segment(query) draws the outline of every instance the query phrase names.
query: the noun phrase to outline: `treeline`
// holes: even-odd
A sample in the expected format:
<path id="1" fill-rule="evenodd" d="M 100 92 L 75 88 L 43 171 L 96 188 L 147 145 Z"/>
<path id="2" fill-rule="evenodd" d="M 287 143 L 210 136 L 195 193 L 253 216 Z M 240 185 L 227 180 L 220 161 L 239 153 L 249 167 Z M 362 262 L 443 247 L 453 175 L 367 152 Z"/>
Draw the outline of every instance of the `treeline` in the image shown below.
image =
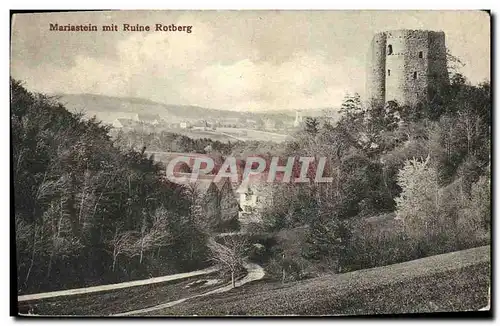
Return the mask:
<path id="1" fill-rule="evenodd" d="M 122 130 L 118 130 L 113 133 L 113 137 L 115 140 L 115 144 L 121 148 L 128 149 L 132 148 L 139 149 L 146 148 L 150 151 L 177 152 L 192 153 L 203 153 L 216 152 L 222 155 L 229 155 L 234 145 L 230 142 L 226 143 L 207 138 L 193 139 L 184 135 L 165 131 L 157 132 L 143 132 L 135 130 L 130 130 L 126 131 Z"/>
<path id="2" fill-rule="evenodd" d="M 233 141 L 223 142 L 207 138 L 194 139 L 187 136 L 176 133 L 164 131 L 156 132 L 132 130 L 112 130 L 110 133 L 114 141 L 115 145 L 123 149 L 132 149 L 140 150 L 145 148 L 149 151 L 170 152 L 195 153 L 208 154 L 218 158 L 229 156 L 233 156 L 243 158 L 253 155 L 271 156 L 282 151 L 282 145 L 271 141 Z"/>
<path id="3" fill-rule="evenodd" d="M 200 214 L 192 213 L 199 210 L 190 192 L 163 179 L 160 166 L 142 152 L 116 147 L 109 134 L 109 128 L 94 120 L 86 120 L 80 115 L 71 113 L 54 99 L 27 91 L 19 81 L 11 80 L 11 130 L 12 174 L 16 236 L 17 278 L 19 293 L 28 293 L 116 282 L 190 270 L 204 266 L 207 262 L 207 249 L 205 235 L 201 228 Z"/>
<path id="4" fill-rule="evenodd" d="M 346 97 L 341 108 L 341 120 L 334 124 L 307 117 L 302 131 L 295 135 L 296 141 L 287 143 L 284 154 L 320 157 L 327 156 L 333 182 L 324 184 L 276 185 L 272 189 L 273 204 L 264 210 L 265 229 L 287 235 L 271 251 L 270 270 L 294 269 L 301 278 L 314 266 L 337 272 L 390 264 L 436 254 L 482 245 L 490 241 L 490 155 L 491 133 L 491 98 L 489 82 L 475 86 L 468 83 L 463 76 L 456 74 L 446 90 L 434 96 L 431 101 L 412 107 L 390 102 L 383 105 L 363 104 L 358 95 Z M 290 251 L 290 244 L 301 242 L 300 250 Z M 304 235 L 294 234 L 294 230 Z"/>

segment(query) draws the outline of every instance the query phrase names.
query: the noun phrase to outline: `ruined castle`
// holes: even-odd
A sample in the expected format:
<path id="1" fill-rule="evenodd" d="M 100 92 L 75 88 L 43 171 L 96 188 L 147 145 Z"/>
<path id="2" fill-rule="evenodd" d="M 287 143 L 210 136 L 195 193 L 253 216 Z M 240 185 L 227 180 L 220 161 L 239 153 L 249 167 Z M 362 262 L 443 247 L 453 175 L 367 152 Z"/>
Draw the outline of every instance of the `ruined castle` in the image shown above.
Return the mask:
<path id="1" fill-rule="evenodd" d="M 377 103 L 383 104 L 389 101 L 396 101 L 401 105 L 414 105 L 433 98 L 440 88 L 449 83 L 444 32 L 421 30 L 396 30 L 377 33 L 373 38 L 370 45 L 368 60 L 366 93 L 367 91 L 367 100 Z"/>

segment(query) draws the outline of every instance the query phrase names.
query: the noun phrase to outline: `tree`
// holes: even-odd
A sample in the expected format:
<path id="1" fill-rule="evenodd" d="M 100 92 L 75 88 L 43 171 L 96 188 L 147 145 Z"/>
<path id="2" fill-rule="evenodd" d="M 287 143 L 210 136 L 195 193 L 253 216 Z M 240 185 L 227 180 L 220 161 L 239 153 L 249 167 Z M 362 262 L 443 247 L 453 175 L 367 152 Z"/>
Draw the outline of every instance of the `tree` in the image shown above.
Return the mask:
<path id="1" fill-rule="evenodd" d="M 145 252 L 155 250 L 159 252 L 160 248 L 171 244 L 173 240 L 173 236 L 168 228 L 168 224 L 169 212 L 163 208 L 158 208 L 152 216 L 152 220 L 148 229 L 146 217 L 143 221 L 143 225 L 141 228 L 141 236 L 134 245 L 140 256 L 139 263 L 142 263 L 144 254 Z"/>
<path id="2" fill-rule="evenodd" d="M 335 217 L 322 215 L 314 218 L 308 230 L 306 244 L 305 256 L 310 259 L 318 261 L 325 262 L 330 267 L 337 271 L 340 271 L 341 265 L 340 263 L 342 259 L 341 255 L 347 241 L 344 228 L 341 221 Z"/>
<path id="3" fill-rule="evenodd" d="M 239 227 L 238 222 L 239 204 L 230 182 L 229 178 L 224 178 L 223 184 L 220 188 L 219 197 L 221 218 L 219 223 L 218 228 L 222 232 L 230 230 L 237 230 Z"/>
<path id="4" fill-rule="evenodd" d="M 209 231 L 215 231 L 221 220 L 221 210 L 219 198 L 219 191 L 215 183 L 210 183 L 206 192 L 202 194 L 202 203 L 203 212 L 206 224 L 208 225 Z"/>
<path id="5" fill-rule="evenodd" d="M 423 255 L 429 254 L 429 250 L 435 249 L 441 229 L 446 223 L 442 220 L 446 217 L 441 207 L 443 203 L 442 198 L 442 192 L 439 186 L 438 178 L 436 169 L 430 165 L 430 157 L 428 156 L 425 161 L 414 159 L 408 160 L 400 171 L 398 177 L 398 184 L 402 190 L 400 196 L 395 199 L 396 203 L 396 211 L 397 217 L 403 221 L 409 240 L 414 242 Z"/>
<path id="6" fill-rule="evenodd" d="M 447 69 L 449 73 L 450 78 L 451 77 L 457 74 L 461 68 L 463 68 L 465 65 L 459 58 L 455 56 L 448 50 L 446 52 L 447 65 Z"/>
<path id="7" fill-rule="evenodd" d="M 460 244 L 464 248 L 468 248 L 483 245 L 490 241 L 491 223 L 491 189 L 490 178 L 486 176 L 481 176 L 479 180 L 475 183 L 472 186 L 470 199 L 465 200 L 458 214 L 457 229 L 457 234 Z"/>
<path id="8" fill-rule="evenodd" d="M 310 117 L 306 117 L 305 120 L 305 132 L 310 135 L 315 136 L 318 132 L 319 121 L 315 118 Z"/>
<path id="9" fill-rule="evenodd" d="M 340 109 L 340 112 L 343 118 L 350 122 L 354 122 L 359 121 L 363 119 L 364 110 L 361 102 L 361 98 L 359 94 L 355 93 L 356 94 L 352 95 L 347 94 L 344 99 Z"/>
<path id="10" fill-rule="evenodd" d="M 246 238 L 236 235 L 231 236 L 227 236 L 223 238 L 223 244 L 218 242 L 213 238 L 208 239 L 208 245 L 211 255 L 211 260 L 216 263 L 220 264 L 231 273 L 231 279 L 232 287 L 235 288 L 235 281 L 236 273 L 241 269 L 248 250 L 248 246 Z"/>
<path id="11" fill-rule="evenodd" d="M 205 140 L 194 141 L 187 137 L 165 133 L 158 137 L 156 133 L 139 133 L 132 130 L 119 133 L 116 141 L 111 140 L 110 128 L 93 118 L 84 118 L 82 114 L 71 113 L 54 98 L 30 92 L 20 82 L 11 79 L 11 113 L 15 223 L 17 227 L 16 246 L 20 292 L 40 292 L 88 285 L 97 282 L 109 283 L 116 280 L 118 263 L 140 277 L 148 275 L 151 267 L 164 267 L 153 259 L 146 259 L 162 253 L 172 262 L 162 273 L 181 271 L 203 267 L 206 262 L 206 243 L 204 235 L 189 213 L 191 199 L 182 191 L 183 187 L 165 179 L 163 167 L 146 154 L 143 146 L 170 144 L 179 137 L 179 146 L 189 151 L 202 149 L 209 143 Z M 133 150 L 130 145 L 141 146 L 140 151 Z M 137 259 L 119 259 L 138 256 Z"/>
<path id="12" fill-rule="evenodd" d="M 398 177 L 398 183 L 402 190 L 400 196 L 396 199 L 398 216 L 402 219 L 410 219 L 419 215 L 423 218 L 430 214 L 419 214 L 421 209 L 427 208 L 435 210 L 439 203 L 439 198 L 438 193 L 439 187 L 435 169 L 429 166 L 430 156 L 428 156 L 425 161 L 414 159 L 408 160 L 400 171 Z M 432 205 L 427 205 L 429 203 Z"/>
<path id="13" fill-rule="evenodd" d="M 135 246 L 139 237 L 138 232 L 134 231 L 129 231 L 119 232 L 117 227 L 114 237 L 109 242 L 109 247 L 110 247 L 113 260 L 112 261 L 112 271 L 115 271 L 116 265 L 119 255 L 132 256 L 135 252 Z"/>
<path id="14" fill-rule="evenodd" d="M 481 176 L 479 180 L 473 185 L 471 193 L 471 208 L 475 213 L 478 217 L 477 219 L 484 228 L 485 230 L 489 231 L 491 226 L 491 182 L 489 176 Z"/>

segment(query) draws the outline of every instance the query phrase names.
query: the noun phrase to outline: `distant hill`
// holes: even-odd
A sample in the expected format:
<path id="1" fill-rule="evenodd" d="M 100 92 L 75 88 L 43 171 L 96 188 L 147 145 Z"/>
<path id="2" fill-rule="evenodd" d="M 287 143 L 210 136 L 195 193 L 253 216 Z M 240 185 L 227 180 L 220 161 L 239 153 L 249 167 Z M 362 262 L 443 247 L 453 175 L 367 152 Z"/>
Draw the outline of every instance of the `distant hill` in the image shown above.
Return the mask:
<path id="1" fill-rule="evenodd" d="M 233 116 L 237 118 L 244 115 L 237 112 L 217 110 L 196 106 L 174 105 L 169 105 L 156 102 L 147 99 L 122 97 L 114 97 L 90 94 L 57 94 L 60 101 L 71 111 L 97 112 L 120 113 L 132 114 L 141 113 L 157 114 L 163 117 L 175 117 L 191 119 L 199 119 L 203 117 L 219 118 L 222 117 Z"/>
<path id="2" fill-rule="evenodd" d="M 174 122 L 186 120 L 213 119 L 244 119 L 284 121 L 292 122 L 295 118 L 295 111 L 291 110 L 252 112 L 243 112 L 227 110 L 221 110 L 188 105 L 180 105 L 164 104 L 141 98 L 119 97 L 115 97 L 91 94 L 55 94 L 61 103 L 69 110 L 73 112 L 82 112 L 89 116 L 95 116 L 104 122 L 109 123 L 113 122 L 116 118 L 132 118 L 138 113 L 157 114 L 166 120 Z M 308 109 L 302 111 L 304 116 L 310 116 L 317 117 L 323 115 L 323 109 Z"/>

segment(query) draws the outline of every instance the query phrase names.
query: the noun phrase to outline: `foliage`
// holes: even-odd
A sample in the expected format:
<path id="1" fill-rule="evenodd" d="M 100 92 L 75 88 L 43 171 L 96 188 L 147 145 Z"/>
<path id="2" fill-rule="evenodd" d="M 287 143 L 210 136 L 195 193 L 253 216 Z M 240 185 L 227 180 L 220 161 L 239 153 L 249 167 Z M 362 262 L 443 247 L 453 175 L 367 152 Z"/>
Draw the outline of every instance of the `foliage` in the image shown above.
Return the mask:
<path id="1" fill-rule="evenodd" d="M 326 268 L 334 272 L 372 267 L 489 243 L 490 223 L 491 86 L 487 83 L 472 86 L 461 74 L 453 74 L 448 87 L 415 106 L 401 105 L 393 101 L 384 104 L 362 103 L 359 94 L 347 95 L 340 109 L 340 120 L 308 118 L 292 139 L 281 144 L 257 141 L 225 143 L 164 132 L 146 133 L 121 131 L 111 138 L 109 128 L 94 120 L 70 113 L 53 99 L 29 92 L 17 81 L 11 81 L 12 166 L 14 181 L 16 239 L 19 279 L 23 291 L 39 289 L 36 280 L 42 279 L 40 287 L 49 287 L 57 269 L 76 276 L 71 282 L 81 284 L 104 277 L 108 280 L 127 279 L 145 274 L 149 265 L 164 261 L 163 268 L 186 270 L 204 264 L 213 253 L 206 244 L 214 233 L 238 230 L 237 215 L 238 205 L 231 193 L 230 184 L 214 185 L 202 196 L 198 190 L 172 184 L 162 178 L 163 167 L 144 154 L 145 150 L 208 153 L 221 159 L 229 154 L 243 159 L 250 155 L 296 157 L 326 157 L 325 175 L 333 178 L 331 183 L 315 183 L 315 164 L 307 171 L 311 182 L 269 185 L 270 198 L 262 209 L 262 225 L 253 228 L 274 234 L 301 228 L 306 234 L 295 242 L 303 250 L 287 251 L 287 245 L 269 243 L 263 252 L 265 263 L 282 270 L 285 265 L 310 270 L 310 264 L 328 263 Z M 374 218 L 395 212 L 400 219 L 389 223 Z M 307 272 L 296 272 L 296 278 L 302 278 Z M 59 284 L 71 285 L 68 279 Z"/>
<path id="2" fill-rule="evenodd" d="M 11 80 L 11 107 L 14 216 L 16 228 L 16 247 L 19 289 L 24 293 L 86 285 L 97 282 L 115 282 L 119 280 L 149 276 L 148 267 L 160 260 L 164 261 L 161 273 L 183 270 L 204 262 L 203 249 L 204 243 L 198 244 L 201 248 L 199 256 L 191 255 L 191 251 L 183 250 L 187 238 L 199 238 L 200 231 L 188 224 L 190 202 L 181 187 L 163 179 L 162 167 L 139 151 L 116 148 L 109 134 L 109 128 L 94 119 L 85 119 L 80 115 L 70 113 L 53 98 L 28 92 L 19 81 Z"/>
<path id="3" fill-rule="evenodd" d="M 211 260 L 217 264 L 220 264 L 224 269 L 228 270 L 231 274 L 232 286 L 235 287 L 235 277 L 237 272 L 243 268 L 243 262 L 247 256 L 248 248 L 247 238 L 234 235 L 236 236 L 227 236 L 222 239 L 222 243 L 218 242 L 213 238 L 208 239 L 208 245 L 211 255 Z"/>
<path id="4" fill-rule="evenodd" d="M 447 88 L 429 100 L 414 106 L 402 106 L 393 101 L 381 105 L 377 103 L 362 103 L 358 94 L 346 96 L 340 109 L 341 117 L 337 123 L 327 120 L 306 124 L 284 148 L 284 155 L 327 157 L 327 173 L 334 180 L 327 184 L 310 183 L 278 186 L 273 189 L 273 204 L 265 209 L 265 223 L 274 231 L 305 226 L 308 231 L 307 241 L 303 243 L 306 257 L 318 263 L 339 260 L 341 269 L 363 268 L 418 258 L 431 254 L 467 248 L 488 242 L 486 224 L 489 204 L 485 185 L 490 179 L 491 97 L 489 83 L 471 86 L 461 74 L 454 74 Z M 393 232 L 377 230 L 383 227 L 374 222 L 372 233 L 362 234 L 365 222 L 371 217 L 395 211 L 404 223 L 404 229 L 394 225 Z M 471 214 L 472 209 L 482 213 Z M 476 184 L 480 179 L 483 188 Z"/>
<path id="5" fill-rule="evenodd" d="M 405 240 L 413 244 L 416 248 L 419 256 L 425 256 L 483 244 L 487 237 L 487 232 L 489 228 L 490 203 L 489 192 L 489 180 L 484 176 L 472 186 L 471 199 L 463 190 L 462 180 L 458 180 L 445 187 L 441 188 L 438 181 L 436 169 L 430 166 L 428 156 L 425 162 L 414 160 L 408 161 L 400 172 L 398 182 L 402 189 L 400 196 L 396 198 L 397 206 L 396 214 L 403 221 Z"/>
<path id="6" fill-rule="evenodd" d="M 490 181 L 486 176 L 481 176 L 479 180 L 472 185 L 471 195 L 470 198 L 459 212 L 457 223 L 458 238 L 460 239 L 460 245 L 465 248 L 471 247 L 479 243 L 489 243 L 490 239 L 491 229 L 491 188 Z"/>
<path id="7" fill-rule="evenodd" d="M 305 122 L 305 132 L 311 135 L 316 135 L 318 131 L 318 124 L 319 124 L 317 119 L 309 117 L 306 117 Z"/>
<path id="8" fill-rule="evenodd" d="M 163 131 L 155 131 L 125 130 L 120 130 L 113 132 L 116 146 L 125 149 L 133 148 L 138 150 L 144 147 L 151 151 L 170 152 L 199 153 L 205 154 L 209 152 L 214 153 L 219 153 L 227 156 L 235 145 L 230 142 L 226 143 L 208 138 L 204 138 L 194 139 L 187 136 L 171 132 Z"/>

